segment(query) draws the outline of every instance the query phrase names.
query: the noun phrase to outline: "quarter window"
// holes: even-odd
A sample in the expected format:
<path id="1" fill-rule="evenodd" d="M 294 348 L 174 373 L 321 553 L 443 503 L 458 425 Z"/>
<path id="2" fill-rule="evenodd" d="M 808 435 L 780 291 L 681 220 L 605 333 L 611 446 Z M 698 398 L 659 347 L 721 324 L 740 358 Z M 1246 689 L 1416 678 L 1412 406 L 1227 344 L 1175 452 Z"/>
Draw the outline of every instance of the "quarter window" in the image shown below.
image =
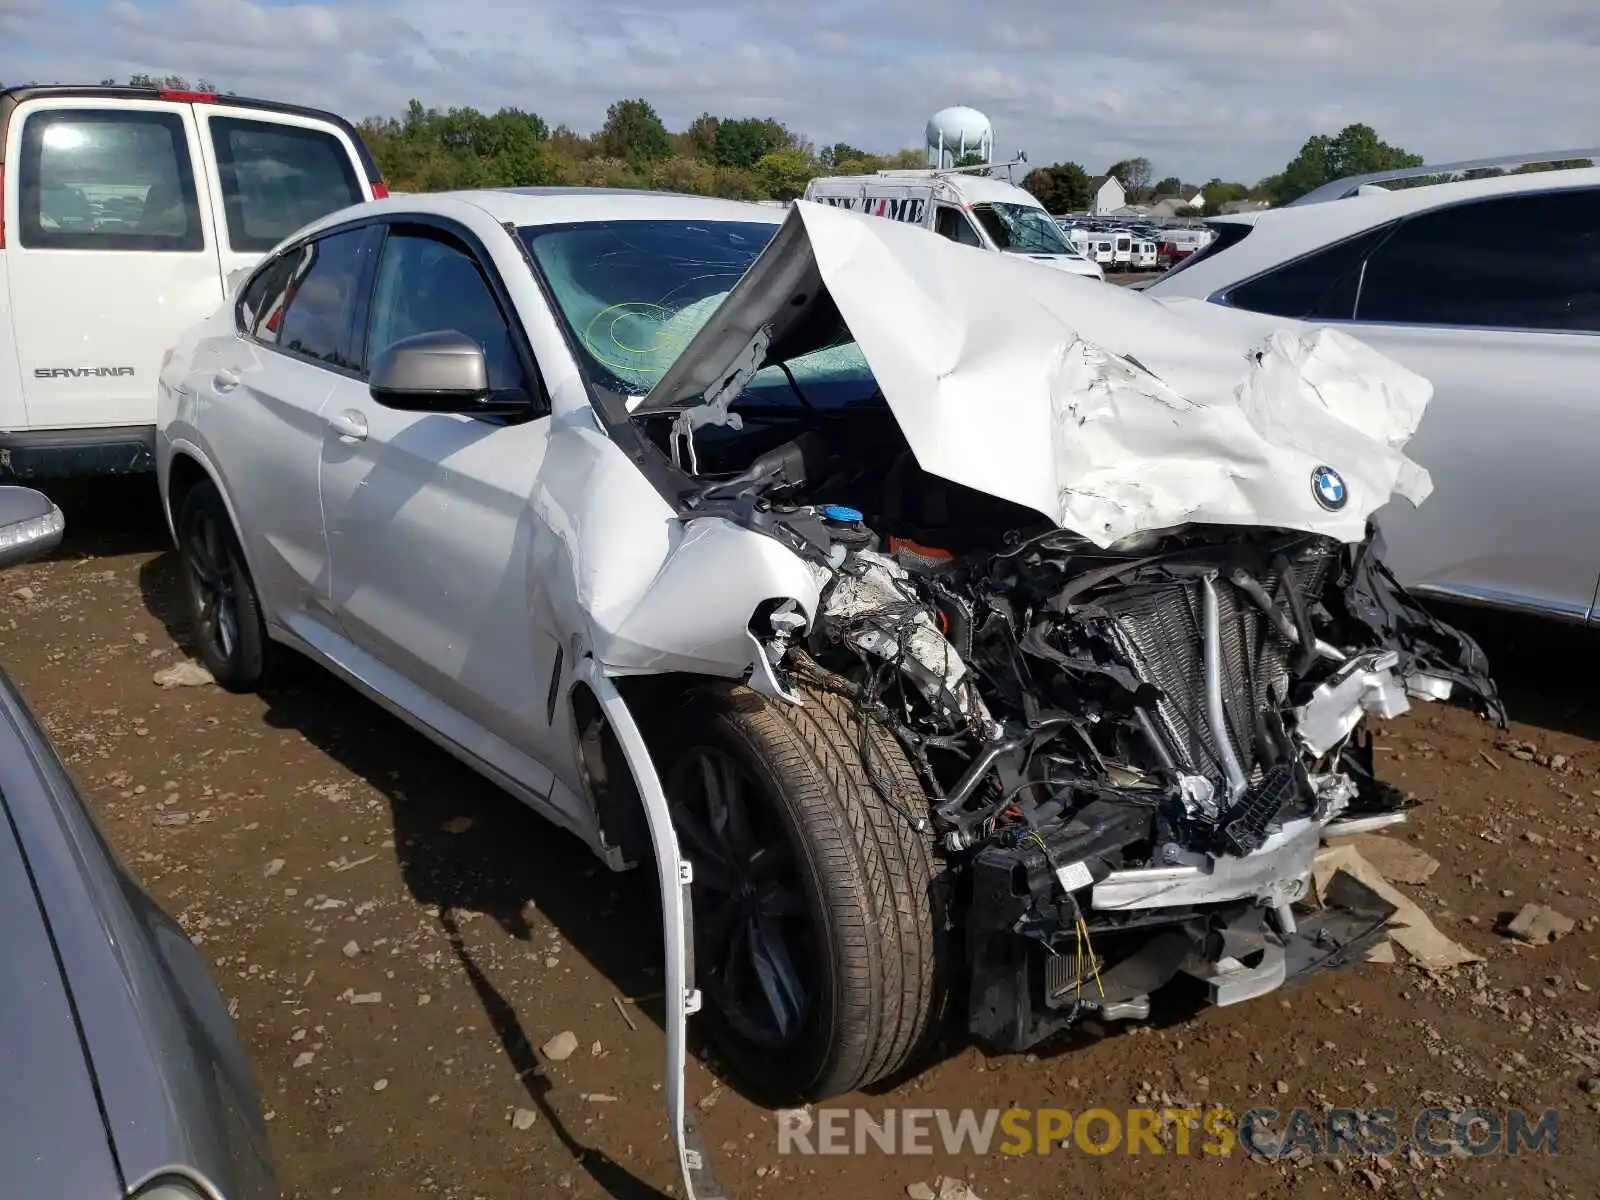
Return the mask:
<path id="1" fill-rule="evenodd" d="M 1359 320 L 1414 324 L 1561 331 L 1600 331 L 1600 191 L 1587 189 L 1494 198 L 1432 211 L 1406 220 L 1368 260 L 1356 315 Z"/>
<path id="2" fill-rule="evenodd" d="M 154 110 L 116 110 L 65 109 L 29 115 L 23 128 L 20 168 L 20 241 L 25 248 L 176 252 L 204 250 L 204 238 L 185 126 L 179 113 Z"/>
<path id="3" fill-rule="evenodd" d="M 255 336 L 271 345 L 348 370 L 356 369 L 357 363 L 351 348 L 352 315 L 369 255 L 369 231 L 363 228 L 330 234 L 310 242 L 282 257 L 287 269 L 282 274 L 283 285 L 278 295 L 268 296 L 255 324 Z"/>
<path id="4" fill-rule="evenodd" d="M 432 230 L 400 227 L 392 230 L 385 242 L 373 297 L 367 353 L 369 363 L 395 342 L 427 332 L 455 331 L 473 339 L 484 349 L 491 390 L 530 392 L 509 325 L 481 268 L 471 254 L 455 240 Z"/>
<path id="5" fill-rule="evenodd" d="M 235 251 L 258 252 L 267 250 L 301 227 L 330 213 L 364 199 L 346 144 L 329 132 L 285 124 L 226 117 L 211 117 L 209 124 L 220 177 L 230 247 Z"/>
<path id="6" fill-rule="evenodd" d="M 1362 277 L 1362 265 L 1368 255 L 1394 227 L 1385 225 L 1334 243 L 1233 288 L 1227 294 L 1227 301 L 1237 307 L 1260 313 L 1300 319 L 1350 319 L 1355 309 L 1357 293 Z"/>

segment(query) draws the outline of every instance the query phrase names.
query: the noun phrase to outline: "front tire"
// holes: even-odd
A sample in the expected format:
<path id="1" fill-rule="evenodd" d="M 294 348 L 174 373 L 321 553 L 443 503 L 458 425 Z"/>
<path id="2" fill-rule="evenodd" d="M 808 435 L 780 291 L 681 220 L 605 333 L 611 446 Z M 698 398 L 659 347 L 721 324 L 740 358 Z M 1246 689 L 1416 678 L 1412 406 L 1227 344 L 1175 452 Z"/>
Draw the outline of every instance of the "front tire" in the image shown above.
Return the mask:
<path id="1" fill-rule="evenodd" d="M 229 514 L 218 490 L 210 480 L 202 480 L 185 495 L 175 523 L 185 591 L 192 623 L 194 651 L 219 685 L 233 692 L 256 691 L 266 674 L 269 645 L 258 597 Z"/>
<path id="2" fill-rule="evenodd" d="M 692 860 L 697 979 L 707 1001 L 703 1020 L 732 1077 L 750 1094 L 773 1103 L 813 1102 L 854 1090 L 902 1070 L 924 1049 L 942 1010 L 942 906 L 923 789 L 894 737 L 875 722 L 859 721 L 846 697 L 821 689 L 802 690 L 803 706 L 773 701 L 742 685 L 711 685 L 689 695 L 667 784 L 683 853 Z"/>

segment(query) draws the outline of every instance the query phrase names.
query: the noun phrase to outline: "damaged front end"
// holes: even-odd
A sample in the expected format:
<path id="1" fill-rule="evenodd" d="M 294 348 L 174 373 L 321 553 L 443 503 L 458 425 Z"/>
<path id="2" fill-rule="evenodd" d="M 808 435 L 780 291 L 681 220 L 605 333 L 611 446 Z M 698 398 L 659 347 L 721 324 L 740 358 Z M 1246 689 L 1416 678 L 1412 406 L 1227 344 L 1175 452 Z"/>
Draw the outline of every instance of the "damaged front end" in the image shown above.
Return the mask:
<path id="1" fill-rule="evenodd" d="M 1352 547 L 1312 533 L 1198 527 L 1108 550 L 1057 529 L 1000 548 L 950 554 L 904 535 L 881 542 L 861 523 L 832 521 L 852 541 L 823 591 L 822 609 L 801 655 L 788 648 L 792 629 L 774 614 L 780 668 L 855 680 L 859 705 L 897 734 L 928 789 L 936 835 L 954 873 L 969 982 L 970 1031 L 994 1047 L 1021 1051 L 1089 1014 L 1115 1019 L 1148 1015 L 1151 994 L 1184 974 L 1204 982 L 1214 1003 L 1233 1004 L 1279 987 L 1291 970 L 1322 955 L 1290 952 L 1318 841 L 1330 823 L 1396 811 L 1396 798 L 1375 782 L 1365 716 L 1396 717 L 1415 700 L 1466 700 L 1504 719 L 1478 647 L 1416 606 L 1380 565 L 1371 540 Z M 1340 948 L 1324 933 L 1324 952 Z"/>
<path id="2" fill-rule="evenodd" d="M 758 532 L 787 546 L 809 572 L 807 588 L 759 605 L 748 630 L 759 650 L 746 678 L 765 696 L 800 705 L 822 688 L 847 694 L 858 716 L 891 732 L 923 788 L 914 805 L 885 804 L 931 834 L 943 868 L 936 907 L 963 951 L 970 1031 L 991 1046 L 1019 1051 L 1091 1015 L 1107 1021 L 1147 1015 L 1153 993 L 1187 977 L 1221 1005 L 1259 996 L 1319 962 L 1349 956 L 1384 923 L 1381 907 L 1341 925 L 1300 910 L 1323 833 L 1395 817 L 1398 800 L 1374 778 L 1368 717 L 1393 718 L 1417 701 L 1465 701 L 1499 722 L 1505 718 L 1479 647 L 1417 606 L 1384 567 L 1370 515 L 1395 495 L 1425 499 L 1428 476 L 1401 453 L 1431 394 L 1428 384 L 1345 335 L 1203 306 L 1184 312 L 943 243 L 887 222 L 802 204 L 646 396 L 600 405 L 620 438 L 638 437 L 684 524 Z"/>

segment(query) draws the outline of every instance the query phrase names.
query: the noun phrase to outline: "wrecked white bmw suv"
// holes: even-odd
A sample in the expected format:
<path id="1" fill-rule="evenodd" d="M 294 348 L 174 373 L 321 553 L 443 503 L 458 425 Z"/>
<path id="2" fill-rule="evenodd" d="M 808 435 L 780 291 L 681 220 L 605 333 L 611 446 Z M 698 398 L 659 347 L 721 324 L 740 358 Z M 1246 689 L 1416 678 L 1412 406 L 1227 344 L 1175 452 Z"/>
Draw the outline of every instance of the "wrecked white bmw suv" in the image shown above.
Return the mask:
<path id="1" fill-rule="evenodd" d="M 699 1006 L 731 1072 L 773 1100 L 817 1099 L 864 1085 L 910 1065 L 949 1012 L 989 1045 L 1021 1050 L 1086 1017 L 1137 1017 L 1169 983 L 1196 978 L 1223 1004 L 1259 995 L 1372 931 L 1298 910 L 1321 833 L 1395 807 L 1375 779 L 1362 719 L 1449 697 L 1502 715 L 1478 647 L 1413 604 L 1382 567 L 1366 518 L 1394 494 L 1424 499 L 1428 476 L 1402 453 L 1430 395 L 1429 384 L 1340 333 L 1198 304 L 1172 306 L 844 211 L 801 203 L 788 212 L 663 194 L 489 192 L 390 199 L 349 208 L 291 238 L 171 354 L 160 378 L 159 476 L 188 582 L 200 655 L 225 686 L 256 687 L 278 642 L 310 654 L 591 845 L 611 865 L 662 864 L 675 1131 L 683 1136 L 682 1018 Z"/>

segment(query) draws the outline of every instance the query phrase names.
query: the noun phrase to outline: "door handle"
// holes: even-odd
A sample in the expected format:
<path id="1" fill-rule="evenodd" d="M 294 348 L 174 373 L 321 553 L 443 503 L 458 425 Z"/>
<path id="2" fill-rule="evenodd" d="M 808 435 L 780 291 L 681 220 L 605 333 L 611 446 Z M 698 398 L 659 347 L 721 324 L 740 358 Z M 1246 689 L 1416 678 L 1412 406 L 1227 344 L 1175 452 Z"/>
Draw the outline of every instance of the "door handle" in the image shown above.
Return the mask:
<path id="1" fill-rule="evenodd" d="M 368 433 L 368 426 L 363 414 L 355 410 L 345 410 L 329 418 L 329 426 L 340 436 L 341 440 L 352 441 L 364 440 Z"/>
<path id="2" fill-rule="evenodd" d="M 241 382 L 240 376 L 228 369 L 221 369 L 214 374 L 212 382 L 214 388 L 219 392 L 229 392 L 236 388 Z"/>

